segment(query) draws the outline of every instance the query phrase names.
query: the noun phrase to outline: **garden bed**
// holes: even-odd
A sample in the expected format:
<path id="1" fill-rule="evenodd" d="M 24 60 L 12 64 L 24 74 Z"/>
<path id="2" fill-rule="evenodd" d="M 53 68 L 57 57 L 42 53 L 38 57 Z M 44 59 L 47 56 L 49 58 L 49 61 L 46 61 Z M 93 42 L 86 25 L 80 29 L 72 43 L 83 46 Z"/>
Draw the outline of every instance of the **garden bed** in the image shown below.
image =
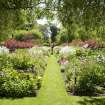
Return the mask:
<path id="1" fill-rule="evenodd" d="M 86 49 L 83 51 L 80 49 L 81 50 L 76 50 L 76 53 L 72 54 L 63 53 L 63 54 L 58 56 L 60 56 L 59 64 L 60 62 L 61 70 L 65 83 L 65 86 L 67 91 L 69 95 L 84 96 L 104 96 L 105 94 L 105 53 L 104 55 L 105 49 L 98 50 L 94 50 Z"/>
<path id="2" fill-rule="evenodd" d="M 11 97 L 15 98 L 20 97 L 32 96 L 36 96 L 38 93 L 39 88 L 40 90 L 41 84 L 41 83 L 45 70 L 47 64 L 48 54 L 45 55 L 46 52 L 43 51 L 43 54 L 42 52 L 39 53 L 37 48 L 37 52 L 34 48 L 32 49 L 23 49 L 17 50 L 13 53 L 9 53 L 9 49 L 8 51 L 4 46 L 5 49 L 2 47 L 0 55 L 0 88 L 0 97 Z M 41 51 L 41 49 L 39 50 Z"/>

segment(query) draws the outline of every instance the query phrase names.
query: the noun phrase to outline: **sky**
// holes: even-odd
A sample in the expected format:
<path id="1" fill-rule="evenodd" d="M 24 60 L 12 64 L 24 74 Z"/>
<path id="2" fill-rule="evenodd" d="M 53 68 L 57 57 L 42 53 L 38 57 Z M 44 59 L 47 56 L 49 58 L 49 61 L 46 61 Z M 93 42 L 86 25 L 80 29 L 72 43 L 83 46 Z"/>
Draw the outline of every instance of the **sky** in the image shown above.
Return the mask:
<path id="1" fill-rule="evenodd" d="M 44 17 L 43 19 L 39 19 L 37 21 L 38 24 L 40 24 L 40 25 L 45 25 L 45 24 L 48 24 L 48 21 L 47 18 Z M 55 19 L 53 21 L 50 22 L 59 28 L 61 28 L 62 26 L 61 23 L 58 21 L 57 17 L 55 16 Z M 39 7 L 42 8 L 42 9 L 45 8 L 45 4 L 42 3 L 42 4 L 38 5 Z M 55 11 L 54 11 L 55 12 Z M 55 13 L 56 14 L 56 13 Z"/>

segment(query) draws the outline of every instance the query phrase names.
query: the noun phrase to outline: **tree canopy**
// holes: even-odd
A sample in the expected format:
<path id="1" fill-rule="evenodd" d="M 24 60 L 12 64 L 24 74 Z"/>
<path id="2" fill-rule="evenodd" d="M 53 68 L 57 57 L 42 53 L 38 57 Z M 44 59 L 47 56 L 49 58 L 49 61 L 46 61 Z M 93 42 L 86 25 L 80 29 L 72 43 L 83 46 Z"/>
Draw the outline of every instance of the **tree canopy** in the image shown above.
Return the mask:
<path id="1" fill-rule="evenodd" d="M 61 20 L 64 24 L 69 24 L 67 25 L 74 23 L 76 23 L 91 27 L 94 27 L 94 25 L 96 26 L 100 25 L 104 25 L 105 23 L 105 1 L 103 0 L 62 0 L 60 3 L 60 9 L 59 16 Z"/>
<path id="2" fill-rule="evenodd" d="M 26 18 L 27 21 L 30 21 L 31 19 L 31 23 L 35 18 L 40 18 L 44 16 L 50 17 L 51 18 L 55 15 L 57 15 L 60 21 L 62 22 L 63 26 L 69 30 L 74 27 L 75 24 L 79 25 L 77 26 L 82 26 L 86 27 L 86 29 L 90 28 L 94 28 L 100 26 L 104 26 L 105 24 L 105 0 L 0 0 L 0 33 L 4 28 L 5 30 L 9 28 L 9 27 L 13 28 L 11 27 L 15 28 L 25 20 L 24 18 Z"/>

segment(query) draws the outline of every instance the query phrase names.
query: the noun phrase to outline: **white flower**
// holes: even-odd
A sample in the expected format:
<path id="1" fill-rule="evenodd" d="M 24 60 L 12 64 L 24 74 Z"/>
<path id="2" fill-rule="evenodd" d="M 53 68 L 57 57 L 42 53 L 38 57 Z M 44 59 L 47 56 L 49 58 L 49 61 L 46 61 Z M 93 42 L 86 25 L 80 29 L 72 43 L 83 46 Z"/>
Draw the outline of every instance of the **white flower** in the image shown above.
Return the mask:
<path id="1" fill-rule="evenodd" d="M 64 54 L 75 55 L 76 53 L 76 49 L 72 47 L 66 46 L 62 48 L 61 47 L 60 54 Z"/>
<path id="2" fill-rule="evenodd" d="M 9 53 L 9 49 L 3 46 L 1 46 L 0 49 L 0 55 L 3 54 L 8 54 Z"/>
<path id="3" fill-rule="evenodd" d="M 29 49 L 28 51 L 30 55 L 35 56 L 46 54 L 48 54 L 50 48 L 45 46 L 41 47 L 34 47 Z"/>
<path id="4" fill-rule="evenodd" d="M 34 48 L 29 49 L 29 54 L 34 55 L 38 55 L 43 53 L 41 50 L 36 47 L 32 47 Z"/>
<path id="5" fill-rule="evenodd" d="M 60 53 L 59 52 L 61 48 L 62 47 L 56 46 L 54 48 L 54 52 L 56 53 Z"/>
<path id="6" fill-rule="evenodd" d="M 105 63 L 105 56 L 103 55 L 99 55 L 96 57 L 96 61 L 101 63 Z"/>
<path id="7" fill-rule="evenodd" d="M 50 50 L 50 47 L 44 46 L 42 47 L 40 47 L 40 49 L 46 52 Z"/>

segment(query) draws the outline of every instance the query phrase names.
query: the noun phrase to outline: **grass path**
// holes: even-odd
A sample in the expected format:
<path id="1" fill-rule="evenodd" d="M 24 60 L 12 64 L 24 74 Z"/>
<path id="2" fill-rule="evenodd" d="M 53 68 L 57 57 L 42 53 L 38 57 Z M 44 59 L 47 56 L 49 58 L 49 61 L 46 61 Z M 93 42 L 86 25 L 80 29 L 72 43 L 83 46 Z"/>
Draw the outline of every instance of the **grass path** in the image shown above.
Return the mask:
<path id="1" fill-rule="evenodd" d="M 60 68 L 57 62 L 57 61 L 56 57 L 52 55 L 50 58 L 49 56 L 48 63 L 45 73 L 43 80 L 41 89 L 39 93 L 38 97 L 34 98 L 36 97 L 25 98 L 19 99 L 0 99 L 0 105 L 105 105 L 105 97 L 93 98 L 95 97 L 82 97 L 72 96 L 68 96 L 67 93 L 65 89 L 64 82 L 62 76 L 60 72 Z"/>
<path id="2" fill-rule="evenodd" d="M 64 103 L 68 102 L 67 101 L 65 97 L 67 97 L 67 94 L 64 86 L 64 82 L 62 76 L 60 72 L 60 68 L 58 64 L 57 65 L 57 61 L 55 57 L 53 56 L 52 55 L 49 59 L 47 68 L 45 73 L 44 78 L 42 85 L 42 87 L 39 94 L 39 97 L 38 97 L 41 101 L 42 102 L 38 104 L 41 105 L 43 104 L 41 103 L 45 103 L 45 105 L 68 105 Z"/>

